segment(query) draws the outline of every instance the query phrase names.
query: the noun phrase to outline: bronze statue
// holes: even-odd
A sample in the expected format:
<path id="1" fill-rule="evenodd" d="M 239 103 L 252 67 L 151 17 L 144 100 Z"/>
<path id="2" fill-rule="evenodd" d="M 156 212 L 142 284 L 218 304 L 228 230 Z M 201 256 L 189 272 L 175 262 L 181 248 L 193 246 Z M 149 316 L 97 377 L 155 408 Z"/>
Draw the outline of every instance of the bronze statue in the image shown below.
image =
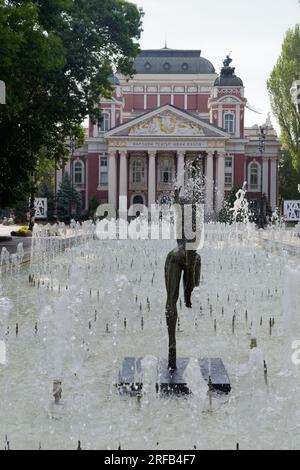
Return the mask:
<path id="1" fill-rule="evenodd" d="M 224 67 L 229 67 L 233 60 L 234 59 L 231 59 L 230 55 L 227 55 L 225 60 L 223 62 Z"/>
<path id="2" fill-rule="evenodd" d="M 201 258 L 197 251 L 187 249 L 187 241 L 184 234 L 177 241 L 178 247 L 169 253 L 166 260 L 165 269 L 165 278 L 167 293 L 166 316 L 169 339 L 169 353 L 168 366 L 170 373 L 175 372 L 176 368 L 176 326 L 178 318 L 177 306 L 181 277 L 183 271 L 184 298 L 186 307 L 192 309 L 191 296 L 194 288 L 200 286 L 201 264 Z M 175 195 L 174 202 L 180 205 L 183 214 L 183 210 L 184 204 L 191 202 L 184 198 L 180 198 L 179 195 L 181 188 L 175 191 Z M 182 227 L 184 227 L 184 215 L 182 217 Z M 194 215 L 195 204 L 192 211 Z M 195 221 L 193 216 L 193 227 Z"/>

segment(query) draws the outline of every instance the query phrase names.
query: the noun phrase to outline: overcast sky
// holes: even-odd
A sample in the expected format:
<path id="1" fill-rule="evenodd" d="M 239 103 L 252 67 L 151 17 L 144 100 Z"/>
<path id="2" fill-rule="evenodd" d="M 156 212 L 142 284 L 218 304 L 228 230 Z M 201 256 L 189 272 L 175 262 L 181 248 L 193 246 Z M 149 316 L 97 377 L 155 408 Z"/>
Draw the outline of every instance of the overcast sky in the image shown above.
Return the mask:
<path id="1" fill-rule="evenodd" d="M 163 48 L 166 40 L 169 48 L 188 49 L 202 49 L 202 56 L 212 62 L 218 73 L 226 56 L 231 50 L 233 61 L 232 66 L 236 66 L 236 74 L 243 79 L 246 90 L 246 96 L 250 104 L 261 110 L 263 114 L 259 115 L 248 110 L 246 114 L 246 125 L 261 124 L 265 122 L 267 114 L 271 110 L 266 86 L 266 82 L 280 54 L 283 40 L 286 31 L 300 21 L 300 4 L 298 0 L 132 0 L 145 11 L 144 30 L 140 44 L 142 49 Z"/>

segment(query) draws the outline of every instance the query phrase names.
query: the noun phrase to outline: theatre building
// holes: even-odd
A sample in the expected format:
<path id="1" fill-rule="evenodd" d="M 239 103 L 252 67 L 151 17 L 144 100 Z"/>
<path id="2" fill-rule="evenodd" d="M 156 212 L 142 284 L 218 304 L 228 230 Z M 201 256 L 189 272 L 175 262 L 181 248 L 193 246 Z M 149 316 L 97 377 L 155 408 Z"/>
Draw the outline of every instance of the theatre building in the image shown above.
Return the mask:
<path id="1" fill-rule="evenodd" d="M 235 73 L 235 68 L 231 67 L 231 59 L 227 57 L 219 74 L 211 63 L 201 55 L 201 50 L 174 50 L 166 48 L 158 50 L 143 50 L 135 62 L 135 76 L 129 80 L 118 74 L 113 78 L 114 90 L 111 100 L 101 99 L 99 103 L 103 111 L 103 122 L 95 125 L 90 121 L 85 146 L 74 153 L 65 168 L 56 173 L 56 185 L 58 189 L 64 172 L 68 172 L 76 189 L 81 193 L 83 210 L 87 210 L 91 199 L 95 196 L 99 203 L 111 203 L 118 209 L 119 196 L 128 196 L 128 207 L 134 203 L 149 206 L 161 201 L 172 189 L 175 179 L 182 185 L 187 177 L 186 162 L 197 159 L 199 169 L 206 181 L 205 198 L 206 214 L 216 215 L 221 207 L 225 196 L 233 187 L 248 182 L 248 198 L 254 207 L 259 204 L 262 192 L 266 195 L 272 208 L 276 208 L 277 202 L 279 142 L 270 120 L 266 122 L 263 140 L 258 126 L 246 128 L 244 124 L 247 101 L 243 81 Z"/>

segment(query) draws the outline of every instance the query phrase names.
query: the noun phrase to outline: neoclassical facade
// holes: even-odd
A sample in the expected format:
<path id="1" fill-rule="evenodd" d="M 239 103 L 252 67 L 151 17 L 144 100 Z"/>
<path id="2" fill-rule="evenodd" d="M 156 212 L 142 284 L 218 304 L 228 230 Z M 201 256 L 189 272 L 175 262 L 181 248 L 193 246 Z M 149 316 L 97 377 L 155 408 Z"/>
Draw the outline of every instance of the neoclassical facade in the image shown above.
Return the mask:
<path id="1" fill-rule="evenodd" d="M 56 174 L 56 185 L 58 189 L 64 171 L 68 171 L 76 188 L 81 194 L 84 209 L 88 210 L 89 202 L 94 196 L 99 203 L 109 203 L 118 209 L 120 196 L 127 196 L 128 207 L 133 204 L 142 204 L 149 207 L 168 195 L 175 182 L 184 185 L 188 170 L 188 161 L 197 159 L 199 169 L 206 183 L 206 214 L 218 214 L 227 192 L 235 186 L 242 186 L 246 180 L 248 184 L 248 197 L 254 208 L 258 206 L 262 192 L 266 195 L 273 210 L 277 204 L 277 181 L 279 150 L 280 145 L 269 118 L 265 127 L 265 138 L 262 145 L 258 126 L 245 129 L 244 120 L 247 101 L 244 95 L 244 85 L 231 66 L 231 60 L 228 56 L 219 75 L 208 60 L 201 56 L 201 51 L 165 49 L 142 51 L 135 63 L 136 75 L 129 80 L 120 75 L 113 76 L 114 92 L 111 100 L 100 100 L 104 122 L 97 124 L 90 122 L 85 146 L 77 150 L 64 169 Z"/>

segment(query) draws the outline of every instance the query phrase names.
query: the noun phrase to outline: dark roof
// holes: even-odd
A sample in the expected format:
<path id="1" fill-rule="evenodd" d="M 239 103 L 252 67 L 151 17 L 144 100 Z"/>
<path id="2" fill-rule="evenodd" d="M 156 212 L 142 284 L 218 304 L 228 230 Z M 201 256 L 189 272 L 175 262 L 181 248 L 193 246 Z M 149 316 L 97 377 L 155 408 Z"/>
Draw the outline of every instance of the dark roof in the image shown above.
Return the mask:
<path id="1" fill-rule="evenodd" d="M 141 52 L 134 62 L 134 68 L 137 74 L 215 74 L 215 67 L 206 59 L 201 56 L 201 50 L 172 50 L 174 49 L 162 48 L 164 49 L 152 50 L 145 50 Z"/>
<path id="2" fill-rule="evenodd" d="M 232 61 L 232 59 L 229 54 L 227 57 L 223 62 L 223 66 L 224 65 L 221 70 L 220 76 L 215 80 L 214 86 L 234 86 L 243 87 L 243 82 L 240 78 L 235 75 L 235 67 L 231 67 L 230 65 Z"/>
<path id="3" fill-rule="evenodd" d="M 236 86 L 240 87 L 244 86 L 242 81 L 241 78 L 240 78 L 235 75 L 228 75 L 230 76 L 220 75 L 216 80 L 214 84 L 214 86 Z"/>

